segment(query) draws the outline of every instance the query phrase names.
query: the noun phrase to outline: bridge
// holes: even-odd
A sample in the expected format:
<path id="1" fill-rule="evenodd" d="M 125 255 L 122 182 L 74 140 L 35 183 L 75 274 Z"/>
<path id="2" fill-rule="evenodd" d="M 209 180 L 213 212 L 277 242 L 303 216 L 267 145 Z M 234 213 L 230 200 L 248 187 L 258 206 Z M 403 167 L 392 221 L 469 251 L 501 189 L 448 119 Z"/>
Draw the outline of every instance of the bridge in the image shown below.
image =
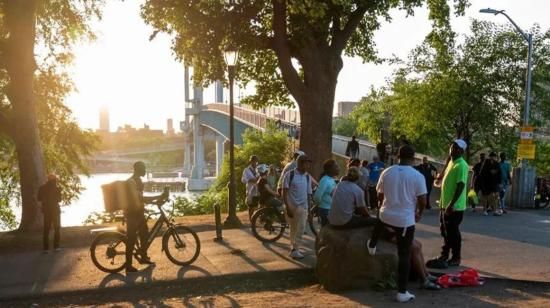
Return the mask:
<path id="1" fill-rule="evenodd" d="M 193 120 L 182 126 L 189 132 L 193 129 L 194 157 L 192 170 L 201 170 L 204 163 L 201 136 L 205 134 L 205 130 L 216 132 L 216 176 L 220 172 L 224 151 L 224 144 L 229 138 L 229 105 L 221 103 L 211 103 L 202 105 L 199 101 L 192 104 L 188 104 L 186 110 L 186 116 L 193 116 Z M 242 135 L 246 129 L 266 130 L 268 123 L 276 123 L 279 128 L 289 130 L 296 129 L 300 124 L 299 111 L 273 107 L 255 110 L 247 106 L 234 106 L 235 144 L 239 145 L 243 143 Z M 346 158 L 345 153 L 347 145 L 351 138 L 337 135 L 332 136 L 332 149 L 333 155 Z M 358 140 L 360 147 L 359 159 L 371 160 L 377 153 L 375 144 L 362 140 Z M 212 179 L 201 178 L 201 173 L 192 171 L 188 187 L 192 190 L 206 189 Z M 434 162 L 441 167 L 443 163 L 429 156 L 430 161 Z M 424 155 L 418 154 L 416 159 L 419 164 Z M 191 155 L 185 155 L 186 161 Z"/>

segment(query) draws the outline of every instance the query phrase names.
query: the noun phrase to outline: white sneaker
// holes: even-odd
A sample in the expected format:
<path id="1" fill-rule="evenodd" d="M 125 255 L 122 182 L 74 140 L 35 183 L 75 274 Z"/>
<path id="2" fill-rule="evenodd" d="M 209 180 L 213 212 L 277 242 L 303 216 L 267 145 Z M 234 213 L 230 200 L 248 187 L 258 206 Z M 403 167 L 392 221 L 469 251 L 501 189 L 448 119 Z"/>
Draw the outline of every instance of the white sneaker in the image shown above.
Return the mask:
<path id="1" fill-rule="evenodd" d="M 407 291 L 404 293 L 397 293 L 396 300 L 401 303 L 409 302 L 415 298 L 415 296 Z"/>
<path id="2" fill-rule="evenodd" d="M 304 255 L 301 254 L 298 249 L 292 249 L 289 256 L 294 259 L 300 259 L 304 258 Z"/>
<path id="3" fill-rule="evenodd" d="M 367 242 L 367 247 L 369 255 L 374 256 L 376 252 L 376 246 L 372 248 L 370 246 L 370 240 L 371 242 L 370 238 Z"/>
<path id="4" fill-rule="evenodd" d="M 484 216 L 488 216 L 488 211 L 484 211 L 483 214 Z"/>

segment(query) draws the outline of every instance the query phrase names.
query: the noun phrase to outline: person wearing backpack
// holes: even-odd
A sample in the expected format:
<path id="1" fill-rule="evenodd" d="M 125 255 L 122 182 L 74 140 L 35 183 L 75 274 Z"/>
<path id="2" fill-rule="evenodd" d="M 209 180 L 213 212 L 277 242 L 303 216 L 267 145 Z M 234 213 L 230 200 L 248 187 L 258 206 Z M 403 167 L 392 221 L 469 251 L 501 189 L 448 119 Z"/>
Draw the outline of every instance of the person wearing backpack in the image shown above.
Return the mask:
<path id="1" fill-rule="evenodd" d="M 295 169 L 297 165 L 297 158 L 301 155 L 305 155 L 305 153 L 304 152 L 300 150 L 296 150 L 293 154 L 293 156 L 292 160 L 285 165 L 282 171 L 278 181 L 277 188 L 278 193 L 282 196 L 283 182 L 283 181 L 285 174 L 291 170 Z"/>
<path id="2" fill-rule="evenodd" d="M 283 201 L 285 205 L 286 216 L 290 226 L 290 237 L 291 247 L 290 256 L 294 259 L 301 259 L 304 257 L 299 250 L 303 233 L 304 233 L 307 220 L 310 199 L 312 194 L 312 182 L 311 175 L 307 172 L 310 167 L 311 161 L 306 155 L 301 155 L 296 159 L 297 167 L 284 175 L 283 184 Z"/>
<path id="3" fill-rule="evenodd" d="M 242 179 L 241 178 L 242 183 L 246 185 L 246 204 L 248 208 L 249 218 L 251 218 L 258 205 L 258 196 L 257 183 L 259 179 L 259 176 L 256 170 L 258 163 L 258 158 L 255 154 L 249 157 L 249 165 L 243 170 Z"/>
<path id="4" fill-rule="evenodd" d="M 163 194 L 156 196 L 149 196 L 145 197 L 143 194 L 144 189 L 144 185 L 140 177 L 146 176 L 146 167 L 144 162 L 140 161 L 133 164 L 133 175 L 126 181 L 127 183 L 129 197 L 127 206 L 124 210 L 124 214 L 126 221 L 127 232 L 126 257 L 125 269 L 127 273 L 139 271 L 132 265 L 134 247 L 139 233 L 140 243 L 146 243 L 148 235 L 148 229 L 147 222 L 145 218 L 145 204 L 150 204 L 160 199 L 167 198 L 168 191 L 163 192 Z M 139 251 L 140 257 L 138 261 L 142 264 L 153 264 L 145 250 Z"/>

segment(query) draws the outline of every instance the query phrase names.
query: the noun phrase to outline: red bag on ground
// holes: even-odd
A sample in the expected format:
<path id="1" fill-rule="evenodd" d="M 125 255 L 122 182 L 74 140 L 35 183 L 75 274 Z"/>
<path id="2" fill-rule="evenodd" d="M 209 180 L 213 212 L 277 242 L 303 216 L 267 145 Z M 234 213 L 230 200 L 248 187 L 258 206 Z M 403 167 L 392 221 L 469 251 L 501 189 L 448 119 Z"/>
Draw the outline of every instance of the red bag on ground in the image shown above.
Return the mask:
<path id="1" fill-rule="evenodd" d="M 443 275 L 438 278 L 437 283 L 444 288 L 459 286 L 478 286 L 482 285 L 485 281 L 483 278 L 479 277 L 479 273 L 474 269 L 470 268 L 456 273 L 452 273 Z"/>

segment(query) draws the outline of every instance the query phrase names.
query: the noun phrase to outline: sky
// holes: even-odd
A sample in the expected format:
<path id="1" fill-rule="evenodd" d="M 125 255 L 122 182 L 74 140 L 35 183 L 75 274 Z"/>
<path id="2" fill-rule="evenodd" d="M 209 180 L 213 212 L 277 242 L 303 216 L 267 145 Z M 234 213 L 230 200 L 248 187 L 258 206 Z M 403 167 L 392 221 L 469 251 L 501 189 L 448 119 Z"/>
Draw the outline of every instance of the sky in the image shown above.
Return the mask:
<path id="1" fill-rule="evenodd" d="M 74 117 L 84 128 L 95 129 L 99 127 L 99 107 L 107 105 L 110 115 L 110 126 L 112 131 L 125 124 L 141 128 L 146 122 L 152 129 L 166 129 L 166 119 L 173 118 L 175 127 L 184 117 L 184 74 L 183 65 L 176 60 L 171 50 L 171 38 L 165 34 L 159 34 L 153 41 L 149 41 L 149 36 L 154 30 L 145 24 L 139 15 L 141 0 L 120 1 L 108 0 L 103 12 L 103 19 L 92 22 L 92 27 L 97 34 L 97 39 L 92 42 L 79 42 L 74 49 L 75 60 L 69 71 L 78 91 L 69 95 L 66 100 L 67 105 L 72 109 Z M 453 30 L 461 34 L 468 34 L 471 18 L 492 21 L 503 24 L 507 23 L 506 17 L 479 13 L 479 9 L 484 8 L 504 9 L 521 28 L 527 29 L 536 23 L 540 24 L 543 30 L 550 28 L 550 0 L 473 0 L 464 17 L 452 17 Z M 426 8 L 417 8 L 414 16 L 406 18 L 404 12 L 396 10 L 391 13 L 392 19 L 391 23 L 384 22 L 380 30 L 375 33 L 375 40 L 380 57 L 389 57 L 393 55 L 405 59 L 410 51 L 421 42 L 431 29 Z M 358 101 L 368 92 L 371 86 L 378 87 L 383 86 L 396 68 L 386 64 L 378 65 L 363 63 L 360 58 L 346 58 L 338 79 L 335 101 Z M 206 103 L 214 100 L 214 88 L 207 88 L 204 93 L 204 99 Z"/>

